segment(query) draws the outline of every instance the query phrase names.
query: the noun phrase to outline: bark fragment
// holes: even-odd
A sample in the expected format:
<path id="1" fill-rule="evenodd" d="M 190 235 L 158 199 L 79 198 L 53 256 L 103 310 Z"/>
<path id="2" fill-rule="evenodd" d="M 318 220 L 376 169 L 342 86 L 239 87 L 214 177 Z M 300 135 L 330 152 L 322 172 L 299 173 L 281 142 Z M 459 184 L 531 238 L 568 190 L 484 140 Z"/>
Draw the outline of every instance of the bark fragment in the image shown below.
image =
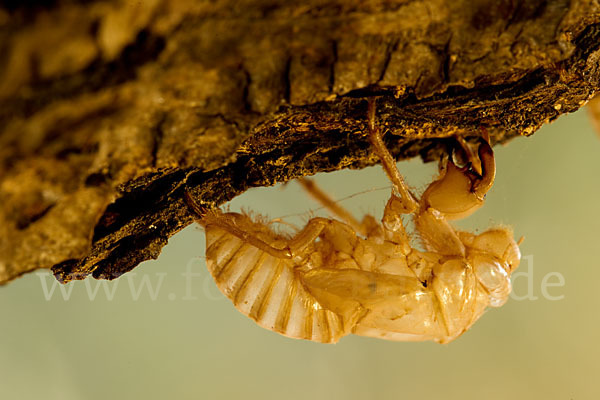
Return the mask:
<path id="1" fill-rule="evenodd" d="M 222 204 L 250 187 L 270 185 L 321 171 L 364 167 L 376 162 L 365 136 L 367 98 L 378 96 L 378 119 L 387 132 L 387 145 L 399 159 L 417 156 L 433 161 L 446 151 L 455 133 L 474 140 L 483 125 L 497 143 L 518 135 L 530 135 L 543 124 L 584 105 L 600 90 L 600 5 L 597 0 L 510 0 L 311 1 L 298 4 L 275 0 L 222 1 L 158 0 L 141 2 L 57 0 L 49 3 L 28 2 L 0 9 L 0 79 L 0 284 L 38 268 L 51 268 L 61 282 L 88 277 L 114 279 L 144 260 L 156 257 L 170 236 L 194 220 L 182 197 L 187 189 L 206 207 Z"/>

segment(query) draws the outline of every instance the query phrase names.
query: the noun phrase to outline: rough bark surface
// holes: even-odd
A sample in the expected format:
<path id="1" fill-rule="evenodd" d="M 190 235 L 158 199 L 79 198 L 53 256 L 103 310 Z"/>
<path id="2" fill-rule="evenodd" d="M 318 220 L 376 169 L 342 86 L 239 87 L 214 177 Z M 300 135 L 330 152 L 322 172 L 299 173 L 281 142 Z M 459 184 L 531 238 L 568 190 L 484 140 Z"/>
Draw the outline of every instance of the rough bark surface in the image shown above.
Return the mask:
<path id="1" fill-rule="evenodd" d="M 37 268 L 52 268 L 60 282 L 87 277 L 114 279 L 147 259 L 156 258 L 170 236 L 194 220 L 183 198 L 186 190 L 207 207 L 223 204 L 250 187 L 270 185 L 321 171 L 364 167 L 376 162 L 365 136 L 367 98 L 378 97 L 378 118 L 391 151 L 400 159 L 418 156 L 430 161 L 445 153 L 454 134 L 474 139 L 485 126 L 496 143 L 535 132 L 542 124 L 581 107 L 600 90 L 600 4 L 598 0 L 372 0 L 316 0 L 301 2 L 278 0 L 159 0 L 137 1 L 4 1 L 0 10 L 0 143 L 0 285 Z"/>

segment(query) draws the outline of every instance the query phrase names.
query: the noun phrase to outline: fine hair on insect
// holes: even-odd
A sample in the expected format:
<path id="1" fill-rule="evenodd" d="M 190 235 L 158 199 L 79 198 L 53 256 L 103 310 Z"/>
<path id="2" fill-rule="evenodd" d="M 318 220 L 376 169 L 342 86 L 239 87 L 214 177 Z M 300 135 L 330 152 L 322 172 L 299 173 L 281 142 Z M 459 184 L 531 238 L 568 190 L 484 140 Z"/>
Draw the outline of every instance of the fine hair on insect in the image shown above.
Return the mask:
<path id="1" fill-rule="evenodd" d="M 400 341 L 432 341 L 448 343 L 467 331 L 488 307 L 499 307 L 505 303 L 511 290 L 510 274 L 520 265 L 520 249 L 509 227 L 492 227 L 478 234 L 454 228 L 449 221 L 465 218 L 483 205 L 485 195 L 493 185 L 496 171 L 494 156 L 486 130 L 474 151 L 461 139 L 456 139 L 460 151 L 440 164 L 440 175 L 417 197 L 407 186 L 382 138 L 376 119 L 375 100 L 369 100 L 367 117 L 369 141 L 392 185 L 391 194 L 380 221 L 368 213 L 359 221 L 311 180 L 303 178 L 299 181 L 303 188 L 331 214 L 333 218 L 311 217 L 304 227 L 288 235 L 273 228 L 273 221 L 247 214 L 202 209 L 188 193 L 187 198 L 206 234 L 206 257 L 207 267 L 221 292 L 230 299 L 236 308 L 263 327 L 289 337 L 335 344 L 341 337 L 351 334 Z M 403 220 L 406 216 L 412 220 L 413 232 L 408 232 Z M 421 243 L 415 247 L 411 236 Z"/>

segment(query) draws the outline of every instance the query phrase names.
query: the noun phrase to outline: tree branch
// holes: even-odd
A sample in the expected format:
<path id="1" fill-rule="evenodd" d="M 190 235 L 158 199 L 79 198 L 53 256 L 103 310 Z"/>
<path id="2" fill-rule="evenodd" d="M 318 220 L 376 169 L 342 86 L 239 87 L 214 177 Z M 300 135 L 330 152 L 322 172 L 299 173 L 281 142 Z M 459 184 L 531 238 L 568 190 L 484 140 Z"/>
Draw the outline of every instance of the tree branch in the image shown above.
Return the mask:
<path id="1" fill-rule="evenodd" d="M 366 137 L 367 98 L 378 96 L 378 119 L 389 147 L 398 160 L 417 156 L 431 161 L 446 153 L 453 134 L 475 140 L 484 126 L 495 142 L 504 142 L 515 136 L 532 134 L 543 124 L 584 105 L 600 90 L 600 5 L 597 0 L 499 1 L 495 0 L 317 1 L 298 3 L 280 0 L 170 1 L 139 2 L 56 0 L 47 7 L 32 1 L 0 10 L 0 49 L 5 56 L 0 63 L 0 285 L 36 268 L 51 268 L 61 282 L 93 276 L 113 280 L 145 260 L 157 257 L 168 238 L 194 220 L 183 198 L 186 189 L 205 206 L 221 205 L 251 187 L 269 185 L 322 171 L 364 167 L 377 162 Z"/>

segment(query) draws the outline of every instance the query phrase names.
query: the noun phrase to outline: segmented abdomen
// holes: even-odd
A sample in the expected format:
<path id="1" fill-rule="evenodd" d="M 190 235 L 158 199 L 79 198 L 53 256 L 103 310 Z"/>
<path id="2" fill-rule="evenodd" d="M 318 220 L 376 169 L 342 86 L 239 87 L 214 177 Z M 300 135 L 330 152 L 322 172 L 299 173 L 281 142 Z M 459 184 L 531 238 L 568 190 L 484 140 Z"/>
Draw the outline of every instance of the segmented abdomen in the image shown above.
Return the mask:
<path id="1" fill-rule="evenodd" d="M 277 258 L 259 249 L 214 225 L 206 224 L 205 228 L 206 236 L 206 254 L 207 266 L 221 292 L 228 297 L 239 311 L 253 319 L 261 326 L 292 338 L 306 339 L 326 343 L 337 342 L 344 333 L 342 320 L 337 314 L 323 308 L 305 288 L 301 280 L 301 274 L 290 259 Z M 237 218 L 244 218 L 249 225 L 254 225 L 247 216 L 236 215 Z M 263 230 L 262 238 L 266 241 Z"/>

